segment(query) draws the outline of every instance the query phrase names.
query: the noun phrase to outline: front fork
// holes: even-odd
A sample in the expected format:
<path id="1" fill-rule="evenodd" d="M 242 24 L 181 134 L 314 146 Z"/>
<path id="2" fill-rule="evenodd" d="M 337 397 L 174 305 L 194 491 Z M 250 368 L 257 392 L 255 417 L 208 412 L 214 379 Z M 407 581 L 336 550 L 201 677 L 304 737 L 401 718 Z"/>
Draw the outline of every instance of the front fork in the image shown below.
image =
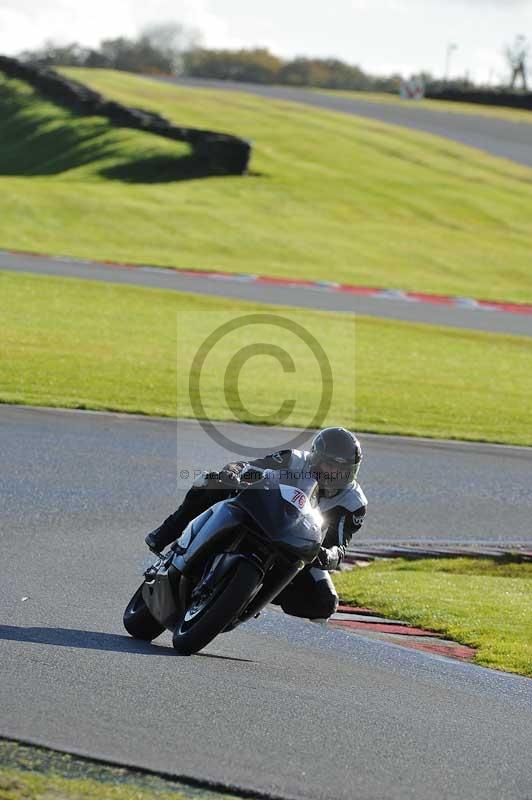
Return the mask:
<path id="1" fill-rule="evenodd" d="M 208 592 L 210 587 L 222 580 L 225 573 L 229 571 L 233 565 L 235 560 L 245 557 L 236 553 L 245 534 L 241 533 L 235 537 L 231 544 L 226 547 L 223 552 L 215 556 L 209 567 L 205 569 L 202 577 L 198 579 L 198 575 L 192 575 L 187 572 L 181 573 L 178 589 L 178 599 L 183 613 L 188 606 L 193 593 L 198 589 L 199 591 Z M 173 561 L 177 569 L 184 564 L 180 553 Z M 260 571 L 264 572 L 264 565 L 257 559 L 252 559 Z"/>
<path id="2" fill-rule="evenodd" d="M 265 582 L 258 593 L 255 596 L 246 610 L 244 615 L 240 621 L 244 622 L 258 615 L 260 611 L 275 599 L 280 593 L 299 573 L 304 568 L 305 564 L 303 561 L 298 561 L 287 568 L 277 580 L 270 583 Z"/>
<path id="3" fill-rule="evenodd" d="M 192 595 L 196 588 L 202 591 L 208 591 L 209 584 L 216 585 L 233 566 L 235 559 L 247 558 L 257 566 L 263 575 L 263 582 L 257 587 L 257 591 L 238 623 L 246 621 L 257 616 L 263 608 L 275 599 L 278 595 L 297 575 L 305 567 L 305 562 L 286 563 L 284 568 L 278 562 L 275 569 L 277 580 L 271 580 L 272 576 L 270 569 L 279 557 L 277 553 L 271 553 L 264 559 L 251 555 L 242 555 L 238 553 L 241 542 L 249 532 L 242 532 L 235 537 L 222 553 L 216 556 L 208 569 L 201 577 L 192 570 L 182 570 L 186 565 L 181 548 L 176 548 L 171 556 L 163 557 L 145 572 L 146 586 L 159 583 L 159 593 L 163 587 L 159 582 L 161 572 L 165 573 L 164 589 L 161 598 L 167 621 L 172 615 L 172 621 L 178 616 L 184 614 L 190 603 Z M 170 615 L 168 590 L 172 592 L 175 606 L 174 613 Z M 149 606 L 154 604 L 153 590 L 145 589 L 150 596 Z M 157 608 L 157 618 L 160 618 L 162 609 Z"/>

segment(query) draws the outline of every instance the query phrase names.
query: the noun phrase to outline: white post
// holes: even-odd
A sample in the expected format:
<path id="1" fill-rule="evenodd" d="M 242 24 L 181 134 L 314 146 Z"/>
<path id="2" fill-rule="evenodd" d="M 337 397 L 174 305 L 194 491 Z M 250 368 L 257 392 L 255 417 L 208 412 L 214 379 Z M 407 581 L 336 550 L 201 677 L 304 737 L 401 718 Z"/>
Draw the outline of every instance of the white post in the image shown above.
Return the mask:
<path id="1" fill-rule="evenodd" d="M 446 48 L 445 69 L 445 74 L 444 76 L 445 80 L 449 80 L 450 72 L 452 53 L 458 49 L 458 45 L 455 43 L 449 43 Z"/>

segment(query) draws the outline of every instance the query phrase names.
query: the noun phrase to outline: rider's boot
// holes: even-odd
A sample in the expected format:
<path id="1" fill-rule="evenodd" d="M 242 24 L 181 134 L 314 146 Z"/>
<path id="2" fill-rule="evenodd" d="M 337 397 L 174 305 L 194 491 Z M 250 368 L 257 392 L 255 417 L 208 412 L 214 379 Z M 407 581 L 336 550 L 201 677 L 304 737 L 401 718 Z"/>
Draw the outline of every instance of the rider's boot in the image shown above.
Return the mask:
<path id="1" fill-rule="evenodd" d="M 158 554 L 181 535 L 188 523 L 211 505 L 218 498 L 212 496 L 211 492 L 206 491 L 203 486 L 193 485 L 189 490 L 179 508 L 172 514 L 158 527 L 145 536 L 145 542 L 149 549 Z"/>
<path id="2" fill-rule="evenodd" d="M 196 480 L 187 493 L 180 507 L 162 523 L 159 527 L 147 534 L 145 541 L 150 550 L 157 554 L 180 536 L 189 522 L 216 502 L 225 499 L 233 494 L 239 481 L 225 469 L 218 473 L 202 473 Z"/>
<path id="3" fill-rule="evenodd" d="M 148 547 L 153 553 L 157 554 L 161 553 L 164 549 L 180 535 L 180 531 L 174 531 L 173 526 L 165 528 L 166 521 L 162 525 L 147 534 L 145 538 L 145 542 Z"/>

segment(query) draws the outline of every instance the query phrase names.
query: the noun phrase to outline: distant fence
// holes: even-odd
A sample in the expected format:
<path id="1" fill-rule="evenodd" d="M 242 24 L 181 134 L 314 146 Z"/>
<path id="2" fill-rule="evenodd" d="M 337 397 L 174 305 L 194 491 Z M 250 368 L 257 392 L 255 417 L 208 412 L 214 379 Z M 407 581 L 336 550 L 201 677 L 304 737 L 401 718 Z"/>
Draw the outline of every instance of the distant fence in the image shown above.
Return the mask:
<path id="1" fill-rule="evenodd" d="M 24 63 L 10 57 L 0 56 L 0 68 L 8 77 L 24 79 L 40 92 L 76 113 L 106 117 L 113 124 L 121 127 L 132 128 L 189 144 L 194 154 L 204 162 L 209 171 L 215 174 L 246 174 L 252 151 L 250 142 L 232 135 L 206 130 L 176 126 L 163 116 L 140 109 L 127 107 L 116 102 L 107 100 L 99 93 L 76 81 L 68 79 L 52 69 Z"/>
<path id="2" fill-rule="evenodd" d="M 532 111 L 532 93 L 519 93 L 507 91 L 467 89 L 462 90 L 453 88 L 433 90 L 429 88 L 424 95 L 428 98 L 458 102 L 465 102 L 474 104 L 493 105 L 527 110 Z"/>

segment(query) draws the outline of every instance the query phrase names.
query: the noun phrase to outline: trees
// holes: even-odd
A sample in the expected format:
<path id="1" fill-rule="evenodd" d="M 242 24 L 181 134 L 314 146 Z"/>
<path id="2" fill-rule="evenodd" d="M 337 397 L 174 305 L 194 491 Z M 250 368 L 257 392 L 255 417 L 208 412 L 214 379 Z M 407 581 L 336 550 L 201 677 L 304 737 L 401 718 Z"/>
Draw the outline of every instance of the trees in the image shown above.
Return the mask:
<path id="1" fill-rule="evenodd" d="M 56 64 L 60 64 L 66 66 L 79 66 L 84 65 L 90 51 L 77 43 L 73 43 L 65 45 L 61 45 L 51 40 L 46 40 L 44 44 L 40 49 L 33 51 L 25 51 L 20 54 L 19 58 L 24 61 L 30 61 L 41 64 L 43 66 L 50 66 Z"/>
<path id="2" fill-rule="evenodd" d="M 153 46 L 149 39 L 140 35 L 137 39 L 131 40 L 124 37 L 106 40 L 101 43 L 96 60 L 100 61 L 99 66 L 125 71 L 151 73 L 149 72 L 172 73 L 175 61 L 175 54 L 162 51 Z"/>
<path id="3" fill-rule="evenodd" d="M 184 65 L 186 74 L 192 77 L 209 78 L 227 80 L 244 81 L 258 83 L 271 83 L 275 82 L 283 62 L 266 49 L 259 48 L 248 50 L 244 49 L 235 51 L 225 50 L 198 49 L 189 51 L 185 56 Z"/>
<path id="4" fill-rule="evenodd" d="M 238 50 L 210 49 L 201 46 L 201 33 L 174 21 L 146 25 L 135 38 L 119 37 L 103 40 L 97 48 L 86 48 L 76 43 L 61 45 L 48 41 L 38 50 L 25 52 L 19 55 L 22 60 L 36 62 L 45 66 L 61 65 L 106 68 L 149 74 L 183 74 L 191 77 L 238 81 L 265 84 L 277 83 L 292 86 L 305 86 L 329 89 L 367 91 L 398 92 L 402 78 L 397 75 L 377 77 L 367 74 L 359 67 L 334 58 L 314 58 L 301 56 L 286 61 L 264 48 L 242 49 Z"/>
<path id="5" fill-rule="evenodd" d="M 330 71 L 324 62 L 317 59 L 313 59 L 304 57 L 298 57 L 291 61 L 285 62 L 280 69 L 278 75 L 278 83 L 296 86 L 307 86 L 326 87 L 330 79 L 331 75 Z"/>
<path id="6" fill-rule="evenodd" d="M 340 89 L 362 90 L 370 88 L 371 80 L 359 67 L 350 65 L 337 59 L 323 59 L 299 57 L 284 63 L 279 71 L 277 79 L 279 83 L 297 86 L 312 86 L 321 88 Z"/>
<path id="7" fill-rule="evenodd" d="M 139 40 L 156 52 L 160 54 L 161 58 L 169 68 L 168 71 L 174 74 L 182 74 L 184 67 L 184 58 L 186 53 L 198 49 L 202 43 L 202 33 L 197 29 L 188 27 L 179 23 L 169 21 L 162 23 L 151 23 L 142 29 Z"/>
<path id="8" fill-rule="evenodd" d="M 184 55 L 187 50 L 198 47 L 201 41 L 201 34 L 196 30 L 174 22 L 164 22 L 147 25 L 136 38 L 119 37 L 102 41 L 98 49 L 89 49 L 75 43 L 64 46 L 48 41 L 37 51 L 26 51 L 19 56 L 22 60 L 34 62 L 44 65 L 82 66 L 108 68 L 135 72 L 175 74 L 183 72 Z"/>
<path id="9" fill-rule="evenodd" d="M 184 65 L 184 73 L 191 77 L 261 83 L 275 83 L 292 86 L 307 86 L 332 89 L 359 90 L 398 91 L 401 78 L 397 75 L 388 77 L 378 78 L 368 75 L 360 68 L 333 58 L 320 58 L 298 57 L 285 61 L 270 53 L 267 49 L 215 50 L 203 48 L 189 51 L 185 54 Z"/>

